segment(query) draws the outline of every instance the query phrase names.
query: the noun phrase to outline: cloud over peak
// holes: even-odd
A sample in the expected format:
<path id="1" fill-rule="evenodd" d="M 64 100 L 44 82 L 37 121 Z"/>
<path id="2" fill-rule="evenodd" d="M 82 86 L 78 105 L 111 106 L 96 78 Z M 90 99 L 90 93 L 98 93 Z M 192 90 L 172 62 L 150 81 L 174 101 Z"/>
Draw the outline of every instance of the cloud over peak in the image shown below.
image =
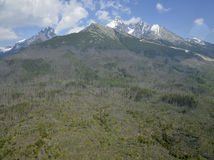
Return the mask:
<path id="1" fill-rule="evenodd" d="M 140 17 L 135 18 L 137 17 L 132 17 L 132 18 L 126 21 L 123 22 L 126 24 L 135 24 L 141 21 L 142 21 Z"/>
<path id="2" fill-rule="evenodd" d="M 203 18 L 199 18 L 195 20 L 194 19 L 194 23 L 198 25 L 200 25 L 204 24 L 204 19 Z"/>
<path id="3" fill-rule="evenodd" d="M 171 10 L 171 8 L 165 8 L 161 3 L 157 3 L 156 5 L 156 9 L 160 12 L 167 12 Z"/>
<path id="4" fill-rule="evenodd" d="M 69 27 L 71 27 L 75 26 L 78 21 L 88 16 L 88 12 L 84 7 L 83 9 L 82 3 L 80 3 L 75 0 L 66 1 L 52 0 L 14 0 L 2 0 L 4 1 L 0 1 L 0 20 L 1 22 L 0 27 L 11 29 L 16 27 L 31 26 L 33 25 L 42 27 L 49 26 L 56 26 L 56 31 L 58 32 Z"/>
<path id="5" fill-rule="evenodd" d="M 0 35 L 0 41 L 4 41 L 17 39 L 18 38 L 16 34 L 12 31 L 11 30 L 6 28 L 1 28 L 0 26 L 0 33 L 1 37 Z"/>
<path id="6" fill-rule="evenodd" d="M 96 12 L 96 16 L 97 16 L 99 20 L 104 21 L 111 21 L 111 17 L 109 16 L 109 12 L 108 12 L 104 10 L 99 10 Z"/>

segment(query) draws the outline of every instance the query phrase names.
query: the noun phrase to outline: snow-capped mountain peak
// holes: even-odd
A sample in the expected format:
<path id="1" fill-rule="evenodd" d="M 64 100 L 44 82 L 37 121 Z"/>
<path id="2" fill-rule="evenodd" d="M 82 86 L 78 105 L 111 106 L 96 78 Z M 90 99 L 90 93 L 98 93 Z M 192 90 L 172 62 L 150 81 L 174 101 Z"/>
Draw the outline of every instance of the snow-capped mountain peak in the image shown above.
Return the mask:
<path id="1" fill-rule="evenodd" d="M 193 40 L 197 43 L 202 44 L 200 45 L 205 45 L 205 42 L 202 40 L 198 38 L 194 37 Z"/>
<path id="2" fill-rule="evenodd" d="M 114 28 L 118 25 L 116 21 L 112 21 L 106 25 L 109 26 L 107 27 Z"/>
<path id="3" fill-rule="evenodd" d="M 4 53 L 9 51 L 13 48 L 11 47 L 7 47 L 3 48 L 5 47 L 0 47 L 0 53 Z"/>
<path id="4" fill-rule="evenodd" d="M 23 39 L 21 40 L 20 40 L 16 43 L 21 43 L 25 41 L 27 39 Z"/>
<path id="5" fill-rule="evenodd" d="M 187 39 L 187 42 L 190 42 L 192 44 L 202 45 L 202 46 L 206 45 L 204 41 L 196 37 L 189 39 Z"/>
<path id="6" fill-rule="evenodd" d="M 131 34 L 135 31 L 134 30 L 133 28 L 128 27 L 128 31 L 129 29 L 128 33 Z"/>
<path id="7" fill-rule="evenodd" d="M 187 43 L 184 39 L 178 36 L 157 24 L 151 25 L 148 24 L 139 19 L 136 20 L 132 23 L 128 21 L 124 21 L 120 19 L 116 18 L 116 19 L 110 22 L 107 26 L 127 33 L 132 35 L 140 39 L 157 40 L 161 40 L 168 41 L 172 43 Z"/>
<path id="8" fill-rule="evenodd" d="M 125 23 L 118 17 L 117 16 L 114 20 L 107 24 L 107 26 L 111 28 L 115 28 L 120 25 Z"/>
<path id="9" fill-rule="evenodd" d="M 151 26 L 151 32 L 152 30 L 155 34 L 159 35 L 160 33 L 160 26 L 157 24 L 155 24 Z"/>

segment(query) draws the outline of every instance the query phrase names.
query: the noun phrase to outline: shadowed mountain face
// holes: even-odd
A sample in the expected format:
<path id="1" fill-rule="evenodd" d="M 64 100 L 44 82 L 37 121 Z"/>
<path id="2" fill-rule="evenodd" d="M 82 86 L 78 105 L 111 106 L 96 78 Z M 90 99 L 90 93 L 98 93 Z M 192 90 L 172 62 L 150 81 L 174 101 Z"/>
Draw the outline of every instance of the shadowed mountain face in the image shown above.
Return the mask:
<path id="1" fill-rule="evenodd" d="M 213 133 L 214 117 L 213 113 L 214 79 L 214 62 L 206 61 L 191 51 L 186 52 L 185 49 L 172 48 L 153 42 L 139 39 L 129 34 L 98 24 L 93 24 L 80 32 L 64 36 L 58 36 L 44 42 L 31 45 L 21 50 L 16 54 L 0 59 L 0 159 L 112 159 L 213 159 L 214 138 Z"/>

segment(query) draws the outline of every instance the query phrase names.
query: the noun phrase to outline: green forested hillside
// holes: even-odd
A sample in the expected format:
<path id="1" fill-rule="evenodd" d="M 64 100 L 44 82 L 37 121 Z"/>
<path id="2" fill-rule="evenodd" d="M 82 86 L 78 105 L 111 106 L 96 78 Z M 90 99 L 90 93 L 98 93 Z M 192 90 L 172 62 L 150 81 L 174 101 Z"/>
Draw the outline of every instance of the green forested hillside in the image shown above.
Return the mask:
<path id="1" fill-rule="evenodd" d="M 214 62 L 206 62 L 193 54 L 149 43 L 143 42 L 129 35 L 98 25 L 93 25 L 79 33 L 55 38 L 40 44 L 29 47 L 12 56 L 0 59 L 0 159 L 102 159 L 210 159 L 214 159 L 214 66 Z"/>

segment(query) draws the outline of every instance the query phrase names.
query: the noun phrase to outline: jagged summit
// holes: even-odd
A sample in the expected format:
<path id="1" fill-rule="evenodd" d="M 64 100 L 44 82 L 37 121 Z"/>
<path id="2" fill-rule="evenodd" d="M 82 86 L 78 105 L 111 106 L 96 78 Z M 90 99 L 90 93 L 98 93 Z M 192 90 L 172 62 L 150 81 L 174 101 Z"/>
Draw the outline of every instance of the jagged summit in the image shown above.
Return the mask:
<path id="1" fill-rule="evenodd" d="M 45 33 L 50 31 L 51 32 L 55 32 L 55 30 L 51 27 L 49 26 L 44 28 L 39 32 L 41 32 Z"/>
<path id="2" fill-rule="evenodd" d="M 39 35 L 43 35 L 48 39 L 49 37 L 49 39 L 54 37 L 55 35 L 56 37 L 55 30 L 54 29 L 50 27 L 47 27 L 43 29 L 37 34 Z"/>
<path id="3" fill-rule="evenodd" d="M 150 25 L 146 23 L 141 20 L 133 22 L 124 21 L 120 19 L 116 18 L 116 19 L 110 22 L 107 26 L 124 32 L 128 33 L 136 37 L 141 39 L 158 40 L 162 40 L 169 41 L 173 43 L 186 43 L 184 39 L 180 37 L 169 31 L 163 27 L 157 24 L 151 25 Z"/>
<path id="4" fill-rule="evenodd" d="M 115 28 L 119 25 L 123 24 L 124 22 L 118 17 L 116 17 L 115 20 L 114 20 L 107 24 L 107 26 L 111 28 Z"/>
<path id="5" fill-rule="evenodd" d="M 52 38 L 56 36 L 55 31 L 54 29 L 50 27 L 45 27 L 47 28 L 42 29 L 38 34 L 34 36 L 27 40 L 31 40 L 32 42 L 37 41 L 37 42 L 40 41 L 44 41 Z"/>

